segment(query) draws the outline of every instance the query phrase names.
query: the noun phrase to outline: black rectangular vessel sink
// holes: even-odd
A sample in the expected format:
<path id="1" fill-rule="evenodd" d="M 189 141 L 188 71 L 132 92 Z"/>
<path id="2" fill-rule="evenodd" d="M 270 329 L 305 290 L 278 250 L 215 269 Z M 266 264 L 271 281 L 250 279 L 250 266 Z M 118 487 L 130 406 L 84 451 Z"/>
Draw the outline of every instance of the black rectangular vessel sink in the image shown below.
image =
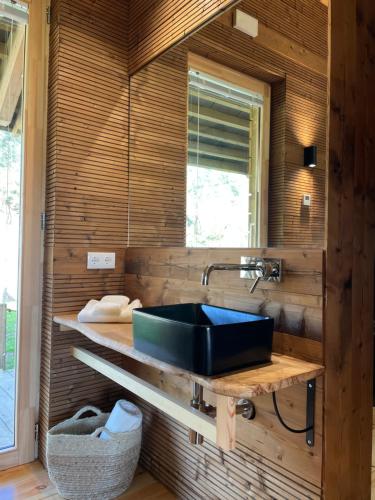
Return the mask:
<path id="1" fill-rule="evenodd" d="M 203 304 L 188 303 L 136 309 L 133 312 L 133 325 L 134 345 L 136 349 L 162 361 L 202 375 L 210 376 L 247 367 L 252 365 L 269 362 L 271 357 L 274 322 L 272 318 L 235 310 Z"/>

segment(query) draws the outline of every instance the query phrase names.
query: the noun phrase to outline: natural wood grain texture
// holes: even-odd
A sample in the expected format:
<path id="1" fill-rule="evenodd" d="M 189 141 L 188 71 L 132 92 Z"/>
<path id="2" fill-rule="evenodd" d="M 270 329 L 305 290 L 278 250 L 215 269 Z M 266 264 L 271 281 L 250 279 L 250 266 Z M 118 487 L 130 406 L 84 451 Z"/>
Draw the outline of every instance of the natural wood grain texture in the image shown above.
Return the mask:
<path id="1" fill-rule="evenodd" d="M 128 2 L 117 0 L 109 4 L 105 0 L 72 2 L 68 0 L 52 0 L 50 39 L 47 170 L 46 207 L 47 221 L 45 240 L 45 260 L 40 413 L 40 458 L 44 460 L 46 431 L 51 425 L 71 415 L 88 401 L 109 410 L 120 391 L 113 383 L 71 358 L 69 350 L 72 335 L 60 333 L 52 323 L 52 316 L 60 311 L 79 311 L 91 298 L 100 298 L 105 294 L 115 294 L 123 292 L 124 252 L 127 239 L 128 181 L 128 101 L 129 97 L 127 39 Z M 86 270 L 86 252 L 90 251 L 116 251 L 116 270 Z M 113 361 L 119 356 L 94 345 L 95 352 Z M 86 347 L 92 345 L 82 337 L 79 345 Z"/>
<path id="2" fill-rule="evenodd" d="M 236 400 L 232 397 L 226 397 L 221 395 L 217 395 L 216 400 L 217 439 L 216 444 L 224 450 L 231 450 L 235 448 L 236 444 Z"/>
<path id="3" fill-rule="evenodd" d="M 223 453 L 206 440 L 202 446 L 196 447 L 187 443 L 187 429 L 183 428 L 170 419 L 137 400 L 144 416 L 144 438 L 145 444 L 141 453 L 141 460 L 144 465 L 153 469 L 159 478 L 177 492 L 181 498 L 197 500 L 203 498 L 212 499 L 223 498 L 244 499 L 248 498 L 255 499 L 312 499 L 316 500 L 320 498 L 320 490 L 304 477 L 298 478 L 274 461 L 262 457 L 249 446 L 243 445 L 238 445 L 237 449 L 229 453 Z M 251 433 L 247 424 L 246 433 Z"/>
<path id="4" fill-rule="evenodd" d="M 188 67 L 185 50 L 178 48 L 172 52 L 167 53 L 132 77 L 130 89 L 130 99 L 129 160 L 131 167 L 129 171 L 129 193 L 130 197 L 129 216 L 131 222 L 129 226 L 129 243 L 141 245 L 155 244 L 185 246 L 185 191 L 186 175 L 185 168 L 177 170 L 175 165 L 187 165 L 187 150 L 185 146 L 187 139 L 187 119 L 180 120 L 180 116 L 186 116 Z M 179 92 L 173 91 L 177 85 Z M 168 92 L 162 92 L 168 87 Z"/>
<path id="5" fill-rule="evenodd" d="M 322 342 L 305 338 L 297 337 L 297 336 L 279 332 L 274 332 L 273 343 L 273 350 L 276 352 L 286 354 L 294 357 L 321 364 L 323 359 L 323 347 Z"/>
<path id="6" fill-rule="evenodd" d="M 213 273 L 208 290 L 199 286 L 201 273 L 207 263 L 222 261 L 227 262 L 239 262 L 243 250 L 227 249 L 154 248 L 128 248 L 126 260 L 125 291 L 133 296 L 140 296 L 145 305 L 194 301 L 199 301 L 256 312 L 273 313 L 279 309 L 274 302 L 284 303 L 288 314 L 280 322 L 284 332 L 298 325 L 292 319 L 301 306 L 304 311 L 315 311 L 317 318 L 321 317 L 322 303 L 322 284 L 323 254 L 321 250 L 276 249 L 246 250 L 245 254 L 279 257 L 283 259 L 285 282 L 274 287 L 263 283 L 254 295 L 249 294 L 244 282 L 234 272 Z M 247 450 L 230 465 L 231 459 L 225 455 L 223 460 L 231 470 L 230 477 L 221 471 L 221 458 L 209 458 L 209 471 L 199 465 L 206 462 L 207 450 L 198 448 L 186 449 L 186 441 L 169 443 L 167 449 L 173 449 L 174 461 L 180 464 L 188 459 L 191 468 L 198 471 L 198 483 L 191 494 L 193 499 L 202 490 L 210 499 L 211 487 L 228 495 L 234 490 L 238 498 L 246 498 L 246 488 L 242 482 L 239 461 L 246 467 L 252 462 L 258 470 L 264 460 L 270 460 L 282 468 L 274 472 L 269 463 L 261 477 L 266 484 L 264 492 L 257 489 L 258 476 L 245 473 L 255 497 L 298 498 L 320 496 L 318 492 L 308 493 L 312 484 L 319 489 L 321 478 L 322 417 L 322 381 L 319 379 L 316 406 L 316 444 L 313 449 L 307 448 L 303 435 L 291 434 L 281 427 L 275 417 L 270 396 L 260 396 L 255 399 L 257 414 L 249 433 L 248 422 L 237 417 L 237 443 L 236 454 L 242 444 Z M 283 333 L 275 332 L 274 347 L 278 352 L 317 363 L 322 365 L 322 344 L 318 341 Z M 190 386 L 182 382 L 181 378 L 129 360 L 125 367 L 179 398 L 191 399 Z M 289 423 L 297 428 L 305 425 L 306 394 L 304 384 L 279 391 L 279 404 L 281 413 Z M 151 427 L 148 432 L 154 442 L 146 442 L 142 460 L 145 465 L 162 476 L 166 484 L 171 484 L 168 478 L 170 467 L 167 453 L 162 444 L 157 443 L 160 431 Z M 179 489 L 185 489 L 190 480 L 174 465 L 173 481 Z M 161 415 L 157 418 L 165 428 L 172 429 L 169 419 Z M 215 395 L 206 390 L 204 396 L 211 404 L 215 404 Z M 320 338 L 322 325 L 319 319 L 313 338 Z M 283 493 L 287 475 L 292 482 L 288 493 Z M 311 335 L 307 313 L 305 323 L 306 335 Z M 222 477 L 231 482 L 229 488 L 220 482 Z M 155 412 L 144 403 L 147 413 L 155 416 Z M 303 485 L 296 493 L 294 481 Z M 248 450 L 254 451 L 256 455 L 251 457 Z M 299 326 L 293 333 L 301 332 Z M 185 432 L 176 424 L 180 432 Z"/>
<path id="7" fill-rule="evenodd" d="M 327 62 L 326 45 L 317 44 L 315 39 L 313 44 L 306 43 L 306 41 L 300 38 L 301 34 L 297 32 L 297 40 L 290 37 L 290 32 L 286 32 L 285 27 L 273 22 L 273 9 L 265 9 L 262 13 L 262 18 L 268 23 L 266 24 L 258 20 L 258 34 L 256 38 L 257 43 L 262 46 L 270 49 L 279 53 L 284 57 L 288 58 L 295 61 L 304 66 L 324 75 L 327 75 Z M 246 5 L 244 0 L 236 7 L 217 18 L 217 21 L 230 27 L 235 26 L 234 21 L 237 12 L 245 12 Z M 248 1 L 247 6 L 252 9 L 252 16 L 257 10 L 258 5 L 257 1 L 251 3 Z M 322 19 L 326 19 L 326 13 L 323 9 L 321 13 Z M 313 18 L 317 18 L 317 11 L 314 11 Z"/>
<path id="8" fill-rule="evenodd" d="M 33 462 L 33 463 L 15 468 L 9 469 L 4 472 L 0 472 L 0 497 L 9 500 L 40 500 L 45 499 L 54 500 L 58 500 L 62 498 L 57 492 L 54 486 L 49 480 L 47 472 L 39 462 Z M 120 500 L 136 500 L 140 498 L 143 500 L 172 500 L 176 498 L 170 491 L 148 473 L 138 467 L 133 481 L 128 490 L 117 499 Z"/>
<path id="9" fill-rule="evenodd" d="M 215 0 L 208 2 L 204 0 L 198 0 L 194 2 L 186 2 L 186 0 L 155 0 L 151 3 L 147 0 L 133 0 L 130 4 L 130 18 L 132 22 L 130 26 L 129 61 L 129 70 L 131 75 L 167 50 L 183 40 L 216 16 L 238 2 L 238 0 Z"/>
<path id="10" fill-rule="evenodd" d="M 153 367 L 163 372 L 173 374 L 193 382 L 197 382 L 207 389 L 216 394 L 239 398 L 252 397 L 282 389 L 301 382 L 320 376 L 324 370 L 323 366 L 279 354 L 274 354 L 271 363 L 216 377 L 204 377 L 160 361 L 134 349 L 133 344 L 132 324 L 112 324 L 80 323 L 77 319 L 77 315 L 68 315 L 59 315 L 54 317 L 54 322 L 77 331 L 81 333 L 94 342 L 115 351 L 130 357 L 142 363 Z"/>
<path id="11" fill-rule="evenodd" d="M 85 349 L 77 347 L 72 347 L 71 352 L 73 357 L 85 364 L 139 397 L 143 399 L 158 409 L 164 412 L 175 419 L 179 422 L 189 427 L 196 432 L 214 442 L 217 442 L 217 430 L 213 419 L 205 414 L 201 414 L 189 406 L 185 406 L 175 399 L 152 385 L 118 366 L 109 362 Z M 232 449 L 234 439 L 225 439 L 226 431 L 220 427 L 220 431 L 224 434 L 220 442 L 221 447 L 225 450 Z"/>
<path id="12" fill-rule="evenodd" d="M 187 60 L 189 51 L 241 73 L 271 83 L 271 122 L 268 219 L 269 246 L 308 247 L 322 247 L 324 242 L 325 198 L 326 109 L 327 85 L 327 9 L 316 1 L 308 3 L 302 0 L 290 3 L 274 0 L 265 9 L 262 0 L 243 0 L 237 7 L 261 21 L 260 36 L 253 39 L 231 26 L 232 11 L 218 18 L 200 30 L 176 48 L 169 51 L 131 77 L 130 89 L 132 105 L 130 120 L 130 241 L 131 246 L 153 245 L 158 246 L 185 246 L 185 188 L 187 145 Z M 312 144 L 318 146 L 318 166 L 313 170 L 303 166 L 303 148 Z M 304 192 L 312 195 L 312 204 L 309 209 L 301 205 Z"/>
<path id="13" fill-rule="evenodd" d="M 89 298 L 124 290 L 121 274 L 86 273 L 82 259 L 84 248 L 99 248 L 105 251 L 113 238 L 118 249 L 124 245 L 124 203 L 122 186 L 124 157 L 113 155 L 113 145 L 107 148 L 105 143 L 123 140 L 123 132 L 120 128 L 125 122 L 121 111 L 108 116 L 104 103 L 108 106 L 125 106 L 126 98 L 121 98 L 121 77 L 114 82 L 113 63 L 110 69 L 103 65 L 102 57 L 96 56 L 95 60 L 101 71 L 85 62 L 87 51 L 79 57 L 81 68 L 70 68 L 69 50 L 76 54 L 71 48 L 58 51 L 58 35 L 55 31 L 54 56 L 52 62 L 55 78 L 51 87 L 51 93 L 58 86 L 65 94 L 61 101 L 65 108 L 61 120 L 70 123 L 70 132 L 62 131 L 59 149 L 53 147 L 54 129 L 60 121 L 51 114 L 50 159 L 54 161 L 58 150 L 60 179 L 56 181 L 51 172 L 48 194 L 49 212 L 49 229 L 58 224 L 58 232 L 50 231 L 47 238 L 48 244 L 63 249 L 54 268 L 60 272 L 48 276 L 45 289 L 46 307 L 49 322 L 55 312 L 77 311 Z M 174 428 L 172 423 L 158 418 L 161 428 L 148 421 L 148 439 L 144 443 L 143 461 L 185 498 L 199 498 L 199 487 L 208 499 L 215 495 L 242 498 L 252 495 L 261 498 L 318 498 L 320 490 L 320 460 L 321 440 L 312 451 L 305 446 L 303 436 L 290 435 L 278 427 L 273 415 L 269 397 L 263 395 L 259 404 L 262 408 L 251 436 L 246 426 L 242 427 L 241 441 L 247 443 L 240 455 L 222 457 L 206 446 L 203 450 L 188 448 L 183 430 Z M 48 399 L 49 389 L 53 387 L 54 412 L 50 415 L 54 422 L 73 413 L 74 409 L 89 399 L 107 407 L 116 396 L 102 377 L 80 366 L 68 356 L 68 345 L 76 342 L 101 354 L 101 349 L 73 333 L 59 332 L 56 327 L 51 335 L 51 323 L 47 323 L 43 351 L 47 355 L 53 342 L 53 360 L 47 358 L 44 372 L 43 405 Z M 297 426 L 304 425 L 304 386 L 295 386 L 280 392 L 282 408 L 289 420 Z M 299 319 L 301 309 L 321 307 L 320 280 L 311 272 L 310 279 L 313 294 L 308 296 L 301 288 L 288 295 Z M 93 16 L 100 15 L 100 26 L 93 25 L 89 35 L 94 39 L 103 33 L 123 39 L 125 21 L 108 20 L 108 4 L 99 1 L 98 10 Z M 253 300 L 244 289 L 240 294 L 219 290 L 208 296 L 213 300 L 226 300 L 229 306 L 241 308 Z M 321 103 L 319 81 L 312 73 L 304 71 L 310 82 L 303 91 Z M 84 44 L 70 29 L 65 32 L 66 38 L 72 37 L 78 46 L 87 44 L 92 47 L 92 53 L 104 54 L 99 42 L 94 48 L 86 35 Z M 75 134 L 86 138 L 88 133 L 95 136 L 99 145 L 87 153 L 87 140 L 77 144 Z M 76 10 L 78 4 L 71 3 L 72 15 L 69 21 L 76 15 L 75 28 L 78 32 L 85 17 Z M 87 180 L 86 192 L 76 197 L 72 178 L 76 176 L 81 186 Z M 282 78 L 283 74 L 268 63 L 267 69 L 270 82 Z M 79 107 L 79 93 L 85 85 L 90 92 L 90 101 Z M 288 153 L 298 165 L 301 151 L 289 147 Z M 73 275 L 67 272 L 69 251 L 76 253 L 76 258 L 72 257 Z M 290 83 L 292 89 L 301 89 L 300 80 L 296 76 Z M 262 296 L 276 296 L 277 290 L 263 289 Z M 160 384 L 168 384 L 167 378 L 157 373 L 156 378 Z M 321 336 L 321 320 L 318 319 L 314 335 Z M 147 227 L 153 245 L 158 233 Z M 184 266 L 173 267 L 173 273 L 186 273 Z M 159 299 L 162 292 L 159 280 L 154 289 Z M 176 445 L 169 439 L 170 433 L 181 438 Z M 177 295 L 172 288 L 166 298 L 174 299 Z M 286 16 L 273 16 L 273 22 L 277 23 Z M 238 65 L 237 57 L 227 56 L 228 60 Z M 321 416 L 321 404 L 319 399 L 317 411 Z M 179 290 L 187 283 L 178 281 Z M 312 31 L 305 31 L 305 36 L 313 36 Z M 293 282 L 299 283 L 298 271 Z M 292 3 L 278 2 L 278 7 Z M 294 36 L 298 37 L 298 29 L 293 29 Z M 163 152 L 158 158 L 159 163 L 163 161 Z M 107 155 L 101 154 L 102 148 L 106 148 Z M 115 7 L 117 14 L 121 15 L 121 9 Z M 211 55 L 215 53 L 215 47 L 209 51 Z M 101 106 L 96 99 L 104 100 Z M 44 406 L 45 415 L 50 410 Z M 65 224 L 64 219 L 68 214 L 69 218 Z M 146 409 L 147 416 L 153 413 Z M 63 78 L 62 69 L 67 73 Z M 59 58 L 61 70 L 57 64 Z"/>
<path id="14" fill-rule="evenodd" d="M 324 330 L 325 334 L 324 358 L 328 368 L 325 380 L 325 421 L 324 492 L 326 498 L 348 498 L 368 499 L 370 494 L 372 384 L 373 380 L 374 260 L 375 230 L 375 180 L 374 157 L 375 127 L 373 118 L 375 69 L 375 46 L 374 42 L 375 4 L 372 0 L 330 0 L 330 49 L 329 158 L 327 236 L 326 295 Z"/>
<path id="15" fill-rule="evenodd" d="M 322 333 L 322 278 L 323 256 L 322 250 L 282 249 L 199 249 L 142 247 L 144 248 L 128 248 L 126 254 L 125 292 L 132 297 L 139 297 L 145 306 L 158 305 L 185 302 L 203 302 L 271 316 L 275 319 L 275 330 L 320 340 Z M 282 258 L 283 278 L 281 283 L 260 282 L 254 294 L 249 294 L 249 287 L 253 281 L 240 279 L 239 272 L 212 272 L 208 288 L 200 285 L 201 274 L 206 266 L 214 262 L 239 263 L 242 255 Z"/>
<path id="16" fill-rule="evenodd" d="M 165 463 L 169 457 L 159 437 L 174 433 L 174 428 L 178 428 L 183 437 L 177 441 L 171 440 L 167 447 L 180 464 L 187 460 L 191 463 L 191 469 L 200 471 L 196 483 L 189 483 L 183 476 L 186 469 L 177 467 L 176 486 L 186 486 L 192 489 L 192 494 L 202 494 L 206 492 L 207 498 L 211 498 L 209 488 L 210 483 L 223 489 L 223 496 L 230 495 L 232 490 L 236 492 L 238 498 L 246 498 L 242 489 L 244 487 L 241 463 L 248 472 L 244 474 L 253 488 L 260 477 L 248 470 L 253 465 L 263 478 L 267 494 L 273 496 L 268 488 L 270 484 L 275 485 L 275 491 L 283 492 L 288 481 L 299 484 L 299 496 L 293 486 L 289 492 L 291 498 L 305 497 L 311 489 L 320 491 L 322 431 L 322 381 L 319 377 L 317 381 L 316 418 L 316 442 L 314 448 L 307 447 L 304 435 L 291 434 L 280 425 L 275 415 L 270 394 L 253 398 L 256 409 L 256 418 L 250 422 L 240 417 L 236 418 L 237 431 L 236 450 L 228 454 L 219 454 L 210 464 L 208 472 L 203 466 L 207 452 L 208 441 L 203 447 L 189 446 L 187 442 L 188 430 L 164 416 L 160 415 L 170 432 L 161 431 L 157 425 L 144 432 L 147 436 L 152 435 L 153 444 L 149 439 L 144 439 L 144 455 L 146 460 L 149 453 L 156 462 L 151 469 L 157 473 L 161 470 L 168 475 L 168 467 Z M 190 386 L 180 378 L 143 365 L 133 360 L 124 358 L 124 368 L 143 378 L 187 404 L 191 398 Z M 278 401 L 280 410 L 285 419 L 296 428 L 303 427 L 306 423 L 305 411 L 306 407 L 306 384 L 298 384 L 278 392 Z M 217 397 L 205 389 L 204 399 L 215 406 Z M 137 399 L 137 403 L 147 413 L 151 412 L 155 416 L 156 412 L 150 409 L 148 404 Z M 231 475 L 223 474 L 222 464 L 228 464 Z"/>

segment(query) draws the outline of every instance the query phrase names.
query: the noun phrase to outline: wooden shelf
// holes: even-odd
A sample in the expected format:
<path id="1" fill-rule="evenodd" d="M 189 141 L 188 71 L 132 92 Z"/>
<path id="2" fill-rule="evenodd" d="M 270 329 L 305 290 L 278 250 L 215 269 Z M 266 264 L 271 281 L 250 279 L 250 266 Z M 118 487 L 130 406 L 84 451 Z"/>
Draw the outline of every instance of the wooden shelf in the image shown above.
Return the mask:
<path id="1" fill-rule="evenodd" d="M 274 353 L 270 364 L 257 366 L 228 374 L 212 377 L 201 376 L 160 361 L 134 349 L 132 328 L 132 324 L 111 324 L 79 323 L 75 314 L 55 316 L 54 321 L 64 330 L 75 330 L 81 333 L 91 340 L 101 345 L 114 350 L 145 364 L 167 373 L 179 376 L 189 381 L 198 383 L 214 393 L 236 399 L 249 398 L 272 392 L 313 379 L 323 374 L 324 370 L 323 366 L 284 355 Z"/>

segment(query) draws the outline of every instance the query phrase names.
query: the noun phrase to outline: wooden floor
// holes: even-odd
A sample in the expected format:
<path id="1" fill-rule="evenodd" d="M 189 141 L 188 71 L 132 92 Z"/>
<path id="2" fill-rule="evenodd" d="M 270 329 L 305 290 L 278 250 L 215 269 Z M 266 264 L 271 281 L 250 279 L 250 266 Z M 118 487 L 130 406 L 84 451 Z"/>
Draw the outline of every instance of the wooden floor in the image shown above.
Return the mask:
<path id="1" fill-rule="evenodd" d="M 54 487 L 49 480 L 47 473 L 38 461 L 33 463 L 0 472 L 0 500 L 39 500 L 43 499 L 56 500 L 62 498 L 57 493 Z M 174 495 L 148 473 L 139 469 L 129 490 L 118 498 L 122 500 L 175 500 L 176 496 Z"/>
<path id="2" fill-rule="evenodd" d="M 33 463 L 0 472 L 0 500 L 41 500 L 43 499 L 56 500 L 63 498 L 57 494 L 56 490 L 49 480 L 47 473 L 38 461 Z M 139 469 L 129 490 L 118 498 L 120 500 L 176 500 L 177 497 L 148 473 Z M 375 414 L 374 412 L 373 429 L 373 447 L 372 470 L 372 490 L 371 499 L 375 500 Z"/>

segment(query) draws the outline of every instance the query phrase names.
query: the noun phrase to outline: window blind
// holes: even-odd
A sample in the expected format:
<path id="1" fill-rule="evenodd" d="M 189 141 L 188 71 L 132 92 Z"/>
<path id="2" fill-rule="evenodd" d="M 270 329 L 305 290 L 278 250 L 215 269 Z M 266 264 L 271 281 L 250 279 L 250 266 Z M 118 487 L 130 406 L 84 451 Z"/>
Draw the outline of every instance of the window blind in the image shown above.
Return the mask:
<path id="1" fill-rule="evenodd" d="M 189 100 L 188 123 L 189 134 L 188 161 L 190 165 L 229 171 L 244 174 L 249 174 L 252 152 L 252 135 L 257 128 L 254 124 L 258 123 L 264 96 L 192 69 L 189 72 Z"/>

